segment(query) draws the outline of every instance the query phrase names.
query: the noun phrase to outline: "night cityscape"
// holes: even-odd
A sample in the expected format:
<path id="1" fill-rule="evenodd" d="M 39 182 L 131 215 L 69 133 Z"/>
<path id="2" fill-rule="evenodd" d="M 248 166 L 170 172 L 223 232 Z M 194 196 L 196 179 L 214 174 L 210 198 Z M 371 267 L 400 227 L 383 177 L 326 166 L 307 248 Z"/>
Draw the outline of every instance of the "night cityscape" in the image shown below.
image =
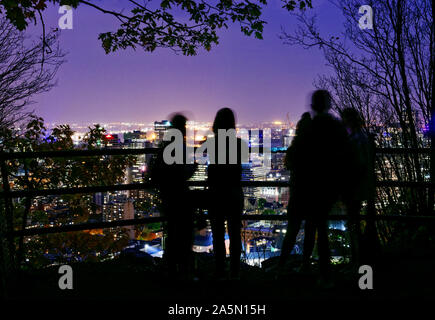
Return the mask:
<path id="1" fill-rule="evenodd" d="M 283 318 L 282 313 L 294 308 L 304 309 L 322 303 L 338 309 L 341 304 L 429 301 L 435 299 L 435 166 L 434 47 L 433 2 L 424 0 L 358 1 L 354 0 L 236 1 L 220 0 L 76 1 L 0 1 L 0 274 L 2 303 L 20 303 L 26 301 L 122 301 L 135 304 L 138 300 L 148 313 L 171 318 Z"/>

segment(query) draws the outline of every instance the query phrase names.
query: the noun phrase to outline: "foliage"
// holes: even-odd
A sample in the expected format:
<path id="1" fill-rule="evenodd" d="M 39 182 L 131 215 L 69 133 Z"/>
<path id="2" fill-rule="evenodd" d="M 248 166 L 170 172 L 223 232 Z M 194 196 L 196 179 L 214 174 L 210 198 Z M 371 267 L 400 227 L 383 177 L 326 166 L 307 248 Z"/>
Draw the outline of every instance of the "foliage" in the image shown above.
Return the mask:
<path id="1" fill-rule="evenodd" d="M 158 232 L 162 231 L 164 225 L 160 222 L 155 222 L 157 223 L 152 223 L 142 226 L 136 226 L 136 238 L 140 240 L 144 240 L 148 241 L 154 239 L 155 237 L 155 233 Z"/>
<path id="2" fill-rule="evenodd" d="M 93 156 L 91 157 L 79 157 L 69 158 L 63 157 L 17 160 L 13 160 L 9 163 L 11 175 L 16 182 L 17 188 L 39 189 L 47 188 L 93 186 L 114 184 L 122 181 L 126 167 L 132 164 L 133 156 Z M 4 138 L 2 151 L 11 152 L 15 151 L 26 152 L 69 150 L 74 149 L 72 137 L 74 133 L 68 125 L 59 125 L 48 135 L 42 118 L 31 116 L 24 130 L 10 129 L 4 129 L 2 133 Z M 104 147 L 107 143 L 104 138 L 106 131 L 98 125 L 90 127 L 83 140 L 84 144 L 77 148 L 81 149 L 94 149 Z M 24 174 L 20 174 L 20 169 L 24 170 Z"/>
<path id="3" fill-rule="evenodd" d="M 263 210 L 265 205 L 267 202 L 267 200 L 263 198 L 259 198 L 257 204 L 259 210 Z"/>
<path id="4" fill-rule="evenodd" d="M 115 253 L 119 252 L 128 244 L 128 239 L 125 233 L 120 230 L 110 231 L 103 234 L 95 234 L 85 231 L 77 232 L 59 233 L 46 235 L 34 236 L 31 241 L 26 242 L 26 258 L 30 261 L 24 265 L 27 267 L 34 268 L 43 267 L 55 262 L 61 264 L 86 261 L 89 262 L 97 262 L 113 258 Z"/>
<path id="5" fill-rule="evenodd" d="M 272 209 L 264 209 L 263 214 L 266 215 L 274 215 L 278 213 L 274 210 Z"/>
<path id="6" fill-rule="evenodd" d="M 62 157 L 10 160 L 8 164 L 10 181 L 14 183 L 13 189 L 17 190 L 110 185 L 121 182 L 124 177 L 125 169 L 133 163 L 134 157 L 130 156 L 93 156 L 91 157 L 74 157 L 70 158 Z M 74 133 L 68 125 L 59 125 L 48 133 L 42 118 L 32 116 L 22 129 L 10 128 L 3 128 L 2 133 L 3 140 L 0 151 L 11 152 L 15 151 L 28 152 L 68 150 L 75 149 L 72 138 Z M 78 241 L 78 234 L 83 235 L 84 239 L 92 238 L 99 243 L 96 239 L 100 235 L 95 235 L 84 232 L 63 233 L 62 236 L 40 237 L 32 238 L 31 243 L 36 241 L 35 245 L 27 242 L 26 247 L 38 245 L 42 248 L 68 248 L 68 241 L 74 244 L 76 250 L 82 253 L 82 258 L 93 259 L 97 256 L 88 253 L 97 250 L 85 242 Z M 72 195 L 63 195 L 57 198 L 68 210 L 67 214 L 56 218 L 58 224 L 87 222 L 92 211 L 90 194 L 74 194 Z M 28 218 L 42 226 L 49 224 L 49 218 L 46 211 L 33 207 L 33 199 L 25 198 L 16 204 L 14 212 L 14 224 L 16 229 L 20 226 L 25 229 Z M 104 138 L 106 130 L 98 125 L 90 127 L 83 140 L 83 144 L 77 149 L 92 149 L 104 147 L 107 143 Z M 19 242 L 19 253 L 23 248 L 23 238 Z M 112 237 L 114 236 L 109 230 L 103 237 Z M 27 250 L 27 254 L 32 254 L 31 250 Z M 55 244 L 56 239 L 61 242 Z"/>
<path id="7" fill-rule="evenodd" d="M 101 33 L 99 38 L 106 53 L 113 52 L 119 49 L 142 47 L 146 51 L 154 51 L 157 47 L 170 48 L 185 55 L 195 55 L 199 46 L 209 51 L 212 45 L 217 45 L 219 41 L 217 30 L 222 29 L 227 29 L 229 23 L 238 23 L 242 32 L 249 36 L 253 35 L 261 40 L 265 23 L 262 19 L 262 11 L 267 4 L 267 0 L 236 1 L 230 0 L 219 0 L 215 1 L 207 0 L 196 1 L 190 0 L 151 0 L 143 4 L 130 0 L 125 2 L 130 6 L 128 14 L 122 10 L 106 9 L 90 1 L 74 0 L 56 0 L 20 1 L 0 0 L 0 12 L 5 12 L 8 19 L 20 30 L 25 30 L 30 21 L 36 23 L 38 16 L 43 24 L 42 13 L 46 8 L 49 2 L 60 5 L 68 5 L 74 8 L 85 5 L 112 16 L 121 23 L 117 31 Z M 281 0 L 283 9 L 290 11 L 300 9 L 311 8 L 311 0 Z"/>

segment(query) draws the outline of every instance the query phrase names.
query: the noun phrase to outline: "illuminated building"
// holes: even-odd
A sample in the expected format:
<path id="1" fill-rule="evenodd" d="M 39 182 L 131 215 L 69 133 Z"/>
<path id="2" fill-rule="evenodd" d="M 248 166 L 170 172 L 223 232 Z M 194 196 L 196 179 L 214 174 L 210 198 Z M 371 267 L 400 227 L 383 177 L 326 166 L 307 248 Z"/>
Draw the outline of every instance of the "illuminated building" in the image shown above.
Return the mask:
<path id="1" fill-rule="evenodd" d="M 164 120 L 160 121 L 155 121 L 154 124 L 154 131 L 156 135 L 155 139 L 155 143 L 158 144 L 163 141 L 163 137 L 167 129 L 170 127 L 171 123 L 167 120 Z"/>
<path id="2" fill-rule="evenodd" d="M 126 199 L 128 200 L 124 203 L 123 214 L 123 220 L 129 220 L 134 219 L 135 215 L 135 211 L 132 199 Z M 130 240 L 136 239 L 135 238 L 135 234 L 134 227 L 132 226 L 127 226 L 126 229 Z"/>
<path id="3" fill-rule="evenodd" d="M 112 149 L 120 148 L 121 144 L 117 134 L 108 134 L 103 137 L 105 146 L 108 148 L 114 148 Z"/>
<path id="4" fill-rule="evenodd" d="M 124 145 L 128 145 L 129 148 L 143 148 L 143 143 L 147 141 L 146 136 L 146 132 L 138 131 L 140 130 L 136 130 L 132 132 L 125 132 L 123 135 L 124 141 Z"/>

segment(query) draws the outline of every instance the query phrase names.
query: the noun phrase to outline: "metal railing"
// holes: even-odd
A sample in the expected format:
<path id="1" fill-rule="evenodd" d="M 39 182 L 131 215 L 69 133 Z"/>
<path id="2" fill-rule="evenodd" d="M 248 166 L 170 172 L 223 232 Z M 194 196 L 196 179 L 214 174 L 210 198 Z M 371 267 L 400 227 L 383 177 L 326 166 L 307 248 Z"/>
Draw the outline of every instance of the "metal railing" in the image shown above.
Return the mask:
<path id="1" fill-rule="evenodd" d="M 135 190 L 156 188 L 153 183 L 139 183 L 84 187 L 76 187 L 34 190 L 20 190 L 14 191 L 10 190 L 7 166 L 6 161 L 16 159 L 31 159 L 57 157 L 70 158 L 74 157 L 112 155 L 135 155 L 154 154 L 158 153 L 158 148 L 143 148 L 141 149 L 110 149 L 76 150 L 30 152 L 0 153 L 0 164 L 4 189 L 0 194 L 5 200 L 6 219 L 9 226 L 12 226 L 12 208 L 8 203 L 13 198 L 56 195 Z M 108 222 L 97 222 L 41 228 L 29 228 L 22 230 L 8 230 L 8 235 L 14 237 L 25 235 L 25 236 L 53 233 L 87 230 L 125 226 L 139 225 L 163 221 L 164 217 L 150 217 L 138 219 L 120 220 Z M 435 216 L 420 216 L 378 215 L 359 215 L 359 220 L 385 220 L 435 222 Z M 376 181 L 376 187 L 389 187 L 434 188 L 434 182 L 412 182 L 389 180 L 387 181 Z M 407 154 L 411 153 L 424 154 L 430 154 L 430 149 L 422 148 L 416 149 L 394 148 L 375 149 L 375 154 Z M 242 187 L 277 187 L 281 188 L 288 187 L 288 182 L 282 181 L 242 181 Z M 242 220 L 287 220 L 287 215 L 282 215 L 244 214 Z M 188 181 L 189 186 L 196 186 L 207 187 L 207 181 Z M 327 220 L 348 220 L 347 215 L 330 215 Z M 272 153 L 283 153 L 283 150 L 277 150 Z M 373 207 L 374 203 L 368 205 Z"/>

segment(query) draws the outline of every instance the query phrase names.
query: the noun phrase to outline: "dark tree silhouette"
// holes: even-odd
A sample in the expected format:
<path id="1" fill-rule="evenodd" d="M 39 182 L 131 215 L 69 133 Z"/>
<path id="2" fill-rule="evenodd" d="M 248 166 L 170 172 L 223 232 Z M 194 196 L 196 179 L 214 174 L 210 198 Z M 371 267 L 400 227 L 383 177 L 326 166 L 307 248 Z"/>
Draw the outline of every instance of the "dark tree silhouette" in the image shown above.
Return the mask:
<path id="1" fill-rule="evenodd" d="M 314 16 L 299 14 L 300 27 L 293 33 L 283 31 L 281 37 L 285 43 L 306 48 L 319 47 L 323 52 L 326 60 L 334 72 L 331 76 L 320 76 L 315 83 L 316 87 L 328 89 L 332 94 L 337 109 L 354 108 L 360 112 L 371 132 L 376 134 L 376 143 L 382 147 L 394 147 L 417 148 L 430 146 L 425 131 L 431 132 L 433 141 L 433 106 L 434 37 L 432 1 L 426 0 L 402 0 L 368 1 L 363 3 L 372 6 L 374 14 L 373 30 L 360 30 L 358 22 L 361 16 L 357 11 L 361 3 L 355 0 L 339 0 L 334 2 L 341 11 L 345 18 L 343 34 L 331 36 L 322 34 Z M 434 190 L 400 188 L 382 188 L 378 194 L 377 204 L 382 211 L 387 213 L 418 214 L 433 214 L 434 206 Z M 393 155 L 386 155 L 377 163 L 379 178 L 421 182 L 428 178 L 435 179 L 432 151 L 432 173 L 430 174 L 429 157 L 411 153 L 400 157 Z"/>
<path id="2" fill-rule="evenodd" d="M 6 18 L 0 16 L 0 129 L 10 127 L 27 116 L 31 113 L 27 108 L 32 102 L 32 97 L 37 94 L 46 92 L 52 88 L 55 84 L 54 78 L 57 71 L 64 60 L 64 55 L 57 46 L 57 33 L 48 33 L 45 38 L 45 45 L 40 42 L 29 44 L 29 41 L 22 32 L 18 31 Z"/>
<path id="3" fill-rule="evenodd" d="M 113 32 L 106 32 L 99 35 L 103 47 L 107 53 L 120 49 L 141 47 L 146 51 L 154 51 L 157 47 L 170 48 L 185 55 L 195 55 L 199 47 L 210 50 L 212 45 L 217 45 L 219 38 L 217 34 L 218 29 L 227 29 L 229 23 L 239 23 L 242 32 L 249 36 L 253 34 L 257 38 L 261 39 L 265 21 L 261 19 L 263 9 L 267 4 L 267 0 L 244 1 L 221 0 L 217 1 L 203 0 L 198 1 L 188 0 L 151 0 L 139 2 L 131 0 L 125 1 L 125 10 L 120 10 L 116 8 L 104 8 L 99 2 L 78 0 L 55 0 L 21 1 L 17 2 L 2 0 L 0 4 L 0 12 L 5 12 L 8 19 L 20 30 L 24 30 L 30 21 L 35 22 L 39 19 L 43 25 L 43 18 L 42 13 L 50 2 L 55 4 L 69 5 L 74 8 L 85 5 L 91 7 L 104 14 L 112 15 L 120 24 L 118 29 Z M 282 5 L 285 10 L 292 11 L 298 8 L 302 10 L 311 6 L 311 0 L 281 0 Z"/>

